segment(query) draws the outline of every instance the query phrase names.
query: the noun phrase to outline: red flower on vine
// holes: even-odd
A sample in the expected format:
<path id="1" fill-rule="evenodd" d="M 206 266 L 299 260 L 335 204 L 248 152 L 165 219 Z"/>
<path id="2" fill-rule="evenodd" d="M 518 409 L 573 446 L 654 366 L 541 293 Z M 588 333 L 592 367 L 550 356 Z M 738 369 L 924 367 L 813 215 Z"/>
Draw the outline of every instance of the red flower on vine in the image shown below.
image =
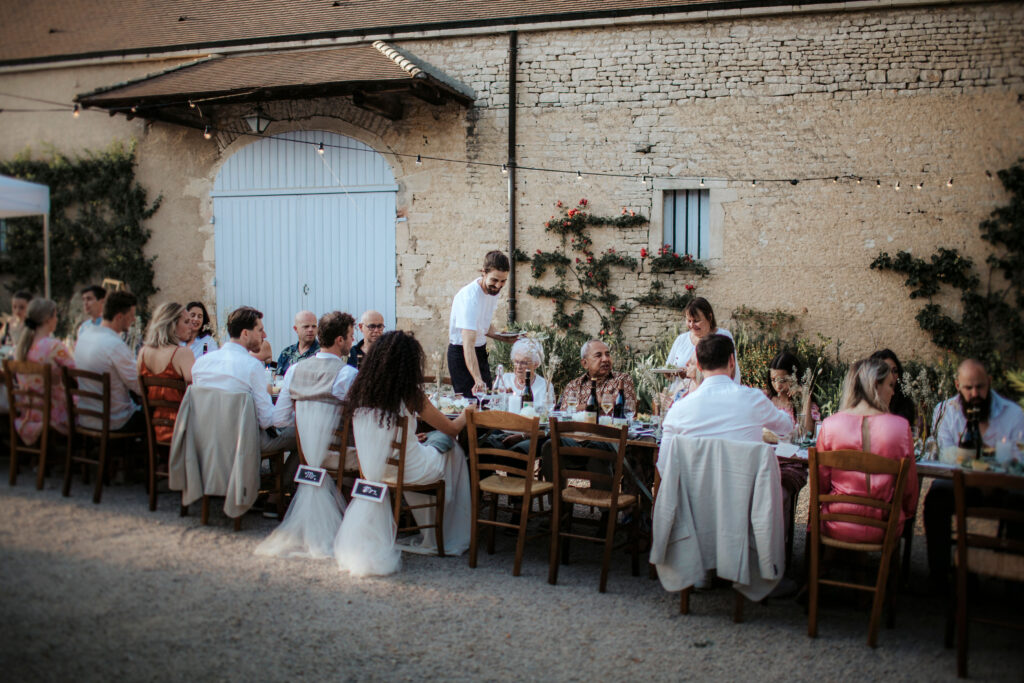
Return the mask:
<path id="1" fill-rule="evenodd" d="M 616 308 L 613 306 L 611 306 L 610 309 L 611 312 L 614 313 L 616 312 Z"/>
<path id="2" fill-rule="evenodd" d="M 588 256 L 587 258 L 587 262 L 589 263 L 593 263 L 593 256 Z"/>
<path id="3" fill-rule="evenodd" d="M 557 207 L 560 208 L 564 205 L 563 204 L 561 200 L 558 200 L 556 204 Z"/>
<path id="4" fill-rule="evenodd" d="M 679 254 L 674 252 L 673 255 L 673 257 L 677 259 L 679 258 Z"/>
<path id="5" fill-rule="evenodd" d="M 537 249 L 536 252 L 537 255 L 541 255 L 542 254 L 542 250 L 541 249 Z"/>
<path id="6" fill-rule="evenodd" d="M 604 336 L 606 333 L 606 332 L 603 328 L 599 333 L 600 336 Z"/>
<path id="7" fill-rule="evenodd" d="M 579 205 L 584 207 L 588 205 L 588 200 L 582 197 L 579 201 Z"/>
<path id="8" fill-rule="evenodd" d="M 647 257 L 647 252 L 646 248 L 641 248 L 640 253 L 641 258 L 644 259 Z"/>
<path id="9" fill-rule="evenodd" d="M 692 284 L 687 284 L 686 283 L 685 288 L 687 291 L 691 291 L 694 290 L 695 286 Z"/>
<path id="10" fill-rule="evenodd" d="M 624 205 L 624 207 L 622 207 L 621 213 L 622 215 L 626 215 L 627 213 L 627 209 Z"/>
<path id="11" fill-rule="evenodd" d="M 686 262 L 691 262 L 694 260 L 693 259 L 692 255 L 688 254 L 686 254 L 685 257 Z"/>
<path id="12" fill-rule="evenodd" d="M 630 216 L 634 216 L 635 218 L 635 211 L 631 210 L 630 209 L 629 214 Z"/>

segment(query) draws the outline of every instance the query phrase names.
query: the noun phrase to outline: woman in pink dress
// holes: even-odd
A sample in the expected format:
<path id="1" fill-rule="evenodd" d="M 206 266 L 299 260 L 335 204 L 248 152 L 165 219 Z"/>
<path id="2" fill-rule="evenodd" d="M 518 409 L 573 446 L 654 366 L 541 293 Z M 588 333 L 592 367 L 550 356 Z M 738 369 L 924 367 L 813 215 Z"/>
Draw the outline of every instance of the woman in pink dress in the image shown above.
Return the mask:
<path id="1" fill-rule="evenodd" d="M 844 382 L 840 411 L 823 421 L 817 443 L 818 451 L 848 450 L 864 450 L 890 459 L 910 458 L 909 467 L 900 507 L 900 525 L 915 514 L 919 494 L 910 425 L 905 418 L 887 412 L 895 387 L 896 377 L 884 360 L 870 358 L 853 363 Z M 821 467 L 819 473 L 821 494 L 842 494 L 869 497 L 890 502 L 895 492 L 895 478 L 891 475 L 870 475 L 870 488 L 864 474 Z M 884 536 L 884 530 L 848 522 L 823 521 L 823 529 L 829 537 L 846 542 L 879 543 Z M 865 506 L 833 503 L 824 505 L 823 512 L 854 514 L 882 519 L 882 510 Z"/>
<path id="2" fill-rule="evenodd" d="M 30 301 L 15 352 L 15 360 L 49 364 L 52 370 L 51 393 L 50 426 L 63 434 L 67 434 L 67 413 L 60 366 L 75 368 L 71 352 L 63 343 L 51 336 L 57 325 L 57 308 L 53 300 L 37 298 Z M 38 439 L 43 428 L 41 411 L 31 410 L 16 418 L 15 427 L 22 440 L 27 444 L 34 444 Z M 19 384 L 42 392 L 42 380 L 37 377 L 18 375 Z"/>

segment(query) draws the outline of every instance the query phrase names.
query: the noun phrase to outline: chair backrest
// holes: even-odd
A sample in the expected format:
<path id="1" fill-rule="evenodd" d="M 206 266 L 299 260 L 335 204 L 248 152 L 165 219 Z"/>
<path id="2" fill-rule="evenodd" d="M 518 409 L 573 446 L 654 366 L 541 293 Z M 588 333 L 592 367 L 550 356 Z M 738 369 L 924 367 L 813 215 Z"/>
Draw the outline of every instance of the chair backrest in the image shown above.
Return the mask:
<path id="1" fill-rule="evenodd" d="M 150 443 L 161 445 L 170 445 L 170 441 L 164 442 L 157 441 L 155 437 L 155 427 L 162 426 L 169 427 L 173 430 L 176 420 L 169 418 L 156 416 L 155 411 L 160 408 L 169 408 L 176 411 L 180 406 L 181 401 L 175 401 L 159 398 L 149 398 L 149 387 L 164 387 L 177 390 L 183 395 L 187 388 L 186 382 L 182 379 L 156 377 L 140 375 L 139 379 L 142 391 L 141 399 L 147 426 L 147 432 Z"/>
<path id="2" fill-rule="evenodd" d="M 1024 581 L 1024 541 L 1006 536 L 1009 524 L 1024 525 L 1024 509 L 1021 502 L 1024 489 L 1024 477 L 1001 474 L 955 470 L 954 475 L 954 496 L 957 526 L 957 557 L 959 566 L 966 566 L 969 571 L 1010 580 Z M 966 492 L 968 487 L 982 489 L 984 493 L 976 504 L 969 502 Z M 987 523 L 972 523 L 968 520 L 986 520 Z"/>
<path id="3" fill-rule="evenodd" d="M 821 523 L 830 521 L 852 523 L 882 529 L 885 534 L 885 545 L 895 541 L 900 514 L 900 508 L 907 475 L 907 458 L 893 459 L 862 451 L 853 450 L 819 451 L 813 447 L 808 450 L 810 488 L 810 524 L 812 529 L 822 529 Z M 846 494 L 823 493 L 820 489 L 820 467 L 863 473 L 865 477 L 865 491 L 871 491 L 870 476 L 875 475 L 887 475 L 895 477 L 895 486 L 891 501 L 886 501 L 871 497 Z M 823 513 L 820 506 L 826 503 L 841 503 L 858 505 L 880 510 L 882 514 L 880 518 L 849 512 L 841 513 Z"/>
<path id="4" fill-rule="evenodd" d="M 471 471 L 474 488 L 478 485 L 481 472 L 501 472 L 510 476 L 523 477 L 526 481 L 526 495 L 529 496 L 532 484 L 539 440 L 539 417 L 530 418 L 503 411 L 477 411 L 471 408 L 466 412 Z M 505 432 L 521 432 L 530 443 L 527 453 L 494 447 L 480 447 L 479 442 L 480 430 L 499 430 Z M 500 456 L 497 462 L 481 462 L 480 456 Z"/>
<path id="5" fill-rule="evenodd" d="M 76 368 L 62 367 L 62 375 L 68 413 L 69 431 L 109 433 L 110 415 L 110 373 L 97 373 Z M 83 429 L 79 424 L 82 416 L 91 417 L 99 420 L 102 426 L 100 430 Z M 93 401 L 100 404 L 101 411 L 81 407 L 82 400 Z M 84 388 L 83 381 L 99 386 L 99 391 Z"/>
<path id="6" fill-rule="evenodd" d="M 28 361 L 16 361 L 8 359 L 3 361 L 12 443 L 15 438 L 15 419 L 24 416 L 30 412 L 38 412 L 41 417 L 40 423 L 44 431 L 49 428 L 50 420 L 52 381 L 52 370 L 50 365 Z"/>
<path id="7" fill-rule="evenodd" d="M 561 488 L 568 479 L 589 480 L 590 486 L 611 491 L 614 499 L 618 494 L 622 477 L 623 463 L 628 435 L 627 426 L 615 427 L 581 422 L 561 421 L 553 418 L 550 422 L 552 454 L 558 466 L 552 470 L 557 478 L 557 486 Z M 596 459 L 611 463 L 612 475 L 580 469 L 565 469 L 566 457 Z M 560 441 L 564 438 L 570 438 L 576 441 L 605 441 L 616 447 L 613 451 L 585 446 L 582 442 L 577 446 L 567 446 Z"/>
<path id="8" fill-rule="evenodd" d="M 338 491 L 342 493 L 343 487 L 343 483 L 348 445 L 351 440 L 351 419 L 347 420 L 343 418 L 339 424 L 338 428 L 334 430 L 328 449 L 339 454 L 338 474 L 336 481 Z M 296 443 L 299 456 L 299 463 L 302 465 L 309 465 L 302 448 L 301 441 L 298 430 L 296 430 Z"/>

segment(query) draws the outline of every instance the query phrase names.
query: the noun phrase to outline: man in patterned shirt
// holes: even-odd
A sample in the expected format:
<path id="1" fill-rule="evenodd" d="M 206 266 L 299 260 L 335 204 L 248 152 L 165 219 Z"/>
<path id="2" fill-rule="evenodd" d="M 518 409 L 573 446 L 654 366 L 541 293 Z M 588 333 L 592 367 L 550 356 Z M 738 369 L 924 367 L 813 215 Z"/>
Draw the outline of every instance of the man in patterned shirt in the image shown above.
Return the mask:
<path id="1" fill-rule="evenodd" d="M 603 397 L 609 397 L 613 403 L 621 388 L 624 394 L 627 411 L 635 411 L 636 397 L 634 382 L 628 373 L 612 371 L 613 359 L 609 348 L 604 342 L 597 340 L 590 340 L 581 347 L 581 364 L 585 372 L 580 376 L 568 383 L 563 391 L 559 409 L 565 411 L 582 411 L 586 407 L 591 391 L 591 383 L 596 384 L 596 391 L 599 405 Z"/>
<path id="2" fill-rule="evenodd" d="M 321 349 L 317 339 L 317 319 L 314 313 L 307 311 L 301 311 L 296 314 L 293 328 L 298 336 L 298 342 L 285 348 L 280 354 L 277 361 L 277 373 L 283 377 L 291 365 L 307 358 L 311 358 Z"/>

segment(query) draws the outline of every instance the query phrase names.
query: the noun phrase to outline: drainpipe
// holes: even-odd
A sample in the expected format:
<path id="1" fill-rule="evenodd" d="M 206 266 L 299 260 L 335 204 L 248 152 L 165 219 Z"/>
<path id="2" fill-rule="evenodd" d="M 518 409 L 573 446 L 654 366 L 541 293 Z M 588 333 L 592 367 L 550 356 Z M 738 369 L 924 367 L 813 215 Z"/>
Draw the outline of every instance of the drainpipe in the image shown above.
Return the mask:
<path id="1" fill-rule="evenodd" d="M 511 269 L 509 274 L 508 323 L 516 323 L 516 270 L 514 256 L 516 249 L 516 196 L 516 114 L 517 92 L 516 88 L 518 49 L 518 33 L 512 30 L 509 34 L 508 61 L 508 117 L 507 182 L 509 223 L 508 228 L 508 251 L 511 262 Z"/>

